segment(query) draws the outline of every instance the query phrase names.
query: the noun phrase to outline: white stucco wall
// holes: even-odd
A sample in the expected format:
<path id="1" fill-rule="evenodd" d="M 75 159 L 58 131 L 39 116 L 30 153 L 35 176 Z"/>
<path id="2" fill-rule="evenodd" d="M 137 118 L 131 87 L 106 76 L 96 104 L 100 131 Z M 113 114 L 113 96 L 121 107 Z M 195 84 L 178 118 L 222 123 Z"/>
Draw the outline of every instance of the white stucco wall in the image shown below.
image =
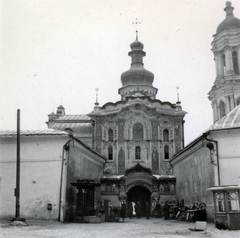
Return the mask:
<path id="1" fill-rule="evenodd" d="M 67 135 L 21 135 L 20 152 L 21 163 L 20 166 L 20 217 L 36 219 L 57 219 L 59 211 L 60 177 L 61 177 L 62 150 L 63 146 L 69 139 Z M 0 214 L 0 218 L 6 218 L 15 217 L 15 201 L 14 190 L 16 186 L 16 136 L 10 137 L 0 138 Z M 52 211 L 47 210 L 47 205 L 50 202 L 53 206 Z"/>
<path id="2" fill-rule="evenodd" d="M 214 140 L 218 141 L 219 165 L 220 163 L 220 179 L 221 185 L 240 185 L 240 129 L 227 129 L 229 130 L 225 130 L 211 131 L 211 135 Z"/>
<path id="3" fill-rule="evenodd" d="M 205 202 L 207 205 L 207 220 L 212 222 L 213 218 L 212 210 L 214 209 L 212 192 L 206 190 L 207 188 L 219 185 L 240 185 L 240 128 L 230 129 L 213 130 L 209 132 L 208 139 L 215 141 L 217 141 L 218 147 L 218 158 L 217 160 L 216 143 L 214 142 L 213 164 L 211 163 L 209 150 L 206 146 L 207 141 L 203 138 L 199 137 L 194 143 L 186 147 L 181 153 L 177 154 L 171 163 L 173 164 L 173 172 L 176 177 L 176 193 L 177 199 L 185 199 L 186 205 L 190 205 L 194 202 Z M 217 163 L 219 163 L 219 169 L 220 173 L 218 175 L 218 168 Z M 220 177 L 220 184 L 218 182 Z"/>

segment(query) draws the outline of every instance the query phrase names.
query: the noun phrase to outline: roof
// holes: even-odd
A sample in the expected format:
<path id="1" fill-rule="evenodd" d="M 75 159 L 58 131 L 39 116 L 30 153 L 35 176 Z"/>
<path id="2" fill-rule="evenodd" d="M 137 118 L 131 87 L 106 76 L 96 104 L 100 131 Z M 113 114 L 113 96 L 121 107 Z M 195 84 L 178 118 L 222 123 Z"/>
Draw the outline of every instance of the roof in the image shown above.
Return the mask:
<path id="1" fill-rule="evenodd" d="M 159 175 L 153 174 L 153 176 L 157 178 L 159 180 L 174 180 L 177 178 L 173 175 Z"/>
<path id="2" fill-rule="evenodd" d="M 227 129 L 240 127 L 240 105 L 239 105 L 236 107 L 225 116 L 213 124 L 209 129 L 210 130 L 223 129 Z"/>
<path id="3" fill-rule="evenodd" d="M 64 131 L 65 129 L 70 128 L 72 129 L 75 135 L 80 134 L 83 136 L 92 136 L 92 132 L 93 128 L 91 123 L 92 121 L 92 119 L 88 116 L 84 114 L 74 114 L 70 115 L 65 115 L 61 116 L 58 118 L 56 118 L 51 126 L 52 129 Z"/>
<path id="4" fill-rule="evenodd" d="M 92 123 L 57 123 L 56 121 L 52 127 L 53 129 L 60 130 L 64 130 L 68 128 L 70 128 L 72 129 L 74 133 L 81 134 L 85 134 L 92 135 L 93 128 L 91 124 Z"/>
<path id="5" fill-rule="evenodd" d="M 102 158 L 102 160 L 103 158 L 105 162 L 106 161 L 106 157 L 103 155 L 94 150 L 94 149 L 82 141 L 77 138 L 73 136 L 71 137 L 78 142 L 91 151 Z"/>
<path id="6" fill-rule="evenodd" d="M 123 175 L 102 175 L 101 179 L 115 180 L 118 180 L 122 178 L 123 177 L 125 176 Z"/>
<path id="7" fill-rule="evenodd" d="M 240 190 L 240 186 L 236 185 L 220 185 L 222 186 L 217 186 L 209 188 L 206 190 L 217 191 L 221 191 L 225 190 L 223 191 L 232 190 Z"/>
<path id="8" fill-rule="evenodd" d="M 20 130 L 20 135 L 31 136 L 40 135 L 69 135 L 66 132 L 52 129 L 46 129 L 42 130 Z M 17 135 L 17 131 L 11 130 L 3 130 L 5 131 L 0 131 L 0 137 L 12 137 Z"/>
<path id="9" fill-rule="evenodd" d="M 72 114 L 68 115 L 65 115 L 60 117 L 55 120 L 58 121 L 70 121 L 72 120 L 77 121 L 75 120 L 83 121 L 88 120 L 86 121 L 91 121 L 91 118 L 88 116 L 84 114 Z"/>

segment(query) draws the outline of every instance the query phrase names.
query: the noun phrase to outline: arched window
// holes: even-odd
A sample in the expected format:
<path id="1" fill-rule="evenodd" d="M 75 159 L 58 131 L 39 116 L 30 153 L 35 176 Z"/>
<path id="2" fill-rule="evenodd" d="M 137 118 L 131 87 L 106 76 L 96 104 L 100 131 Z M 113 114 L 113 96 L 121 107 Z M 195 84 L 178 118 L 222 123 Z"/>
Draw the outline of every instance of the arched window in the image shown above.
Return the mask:
<path id="1" fill-rule="evenodd" d="M 226 65 L 225 54 L 222 54 L 221 58 L 223 67 L 224 75 L 226 75 Z"/>
<path id="2" fill-rule="evenodd" d="M 164 159 L 167 159 L 165 160 L 169 159 L 169 147 L 170 146 L 166 145 L 164 147 Z"/>
<path id="3" fill-rule="evenodd" d="M 135 160 L 140 160 L 141 158 L 141 147 L 140 146 L 136 146 L 135 149 Z"/>
<path id="4" fill-rule="evenodd" d="M 113 142 L 113 131 L 114 130 L 110 129 L 108 131 L 108 140 L 111 142 Z"/>
<path id="5" fill-rule="evenodd" d="M 233 68 L 235 75 L 239 75 L 239 71 L 238 60 L 238 56 L 236 51 L 235 51 L 233 52 L 232 53 L 232 58 L 233 64 Z"/>
<path id="6" fill-rule="evenodd" d="M 113 147 L 112 146 L 108 146 L 108 160 L 113 160 Z"/>
<path id="7" fill-rule="evenodd" d="M 163 134 L 163 141 L 169 141 L 169 131 L 166 129 L 164 129 Z"/>
<path id="8" fill-rule="evenodd" d="M 143 125 L 140 123 L 136 123 L 135 125 L 134 123 L 133 130 L 133 139 L 138 140 L 143 140 Z"/>
<path id="9" fill-rule="evenodd" d="M 223 101 L 221 101 L 219 105 L 220 114 L 220 118 L 224 117 L 225 115 L 225 105 Z"/>

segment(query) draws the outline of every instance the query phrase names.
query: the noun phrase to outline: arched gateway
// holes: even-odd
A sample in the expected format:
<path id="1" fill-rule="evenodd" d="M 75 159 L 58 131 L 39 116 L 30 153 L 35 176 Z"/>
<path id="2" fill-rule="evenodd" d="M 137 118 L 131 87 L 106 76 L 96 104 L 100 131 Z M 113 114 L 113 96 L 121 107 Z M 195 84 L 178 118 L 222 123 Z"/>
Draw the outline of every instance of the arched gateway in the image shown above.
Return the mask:
<path id="1" fill-rule="evenodd" d="M 131 201 L 134 205 L 135 204 L 140 201 L 141 207 L 141 216 L 145 216 L 146 208 L 146 203 L 148 202 L 150 206 L 155 204 L 158 198 L 158 183 L 157 179 L 153 176 L 150 169 L 145 168 L 139 164 L 137 164 L 137 165 L 130 169 L 126 171 L 126 175 L 120 179 L 121 188 L 120 197 L 119 195 L 120 200 L 126 200 L 128 205 Z"/>
<path id="2" fill-rule="evenodd" d="M 134 186 L 128 191 L 127 196 L 127 203 L 130 204 L 132 204 L 131 203 L 135 205 L 136 204 L 139 202 L 141 206 L 141 216 L 146 216 L 146 203 L 151 204 L 151 192 L 146 187 L 142 186 Z"/>

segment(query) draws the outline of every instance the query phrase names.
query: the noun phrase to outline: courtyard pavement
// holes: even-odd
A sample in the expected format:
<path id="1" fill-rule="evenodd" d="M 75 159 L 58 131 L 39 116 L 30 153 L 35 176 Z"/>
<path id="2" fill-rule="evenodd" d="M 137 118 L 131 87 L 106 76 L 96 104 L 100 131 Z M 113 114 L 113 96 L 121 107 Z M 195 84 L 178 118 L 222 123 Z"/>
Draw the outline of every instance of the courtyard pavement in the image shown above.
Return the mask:
<path id="1" fill-rule="evenodd" d="M 148 221 L 145 217 L 140 219 L 135 218 L 131 219 L 125 219 L 125 222 L 115 222 L 91 223 L 62 223 L 55 221 L 27 220 L 28 227 L 20 225 L 16 226 L 12 226 L 7 220 L 0 220 L 0 238 L 31 238 L 35 237 L 48 238 L 53 238 L 57 237 L 62 238 L 128 238 L 142 238 L 140 237 L 149 238 L 160 238 L 165 237 L 169 238 L 194 237 L 240 237 L 240 231 L 219 230 L 215 228 L 214 224 L 208 223 L 205 231 L 190 231 L 189 228 L 195 228 L 195 223 L 185 221 L 165 220 L 162 218 L 150 218 Z"/>

